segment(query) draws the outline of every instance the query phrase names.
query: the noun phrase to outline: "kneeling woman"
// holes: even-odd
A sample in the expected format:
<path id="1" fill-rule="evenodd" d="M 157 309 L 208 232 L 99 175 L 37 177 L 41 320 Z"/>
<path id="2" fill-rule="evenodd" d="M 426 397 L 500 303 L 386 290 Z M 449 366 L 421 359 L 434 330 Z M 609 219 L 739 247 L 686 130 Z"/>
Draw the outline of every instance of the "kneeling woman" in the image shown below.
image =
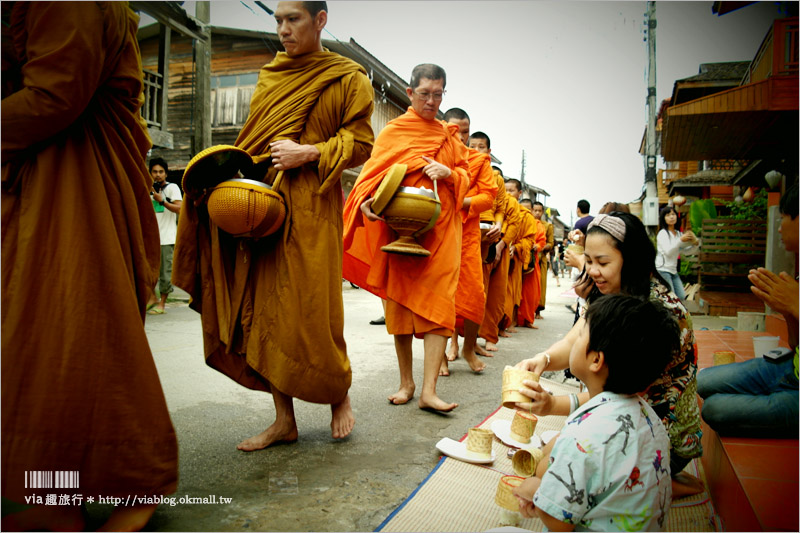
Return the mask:
<path id="1" fill-rule="evenodd" d="M 690 316 L 681 302 L 670 290 L 655 268 L 655 249 L 641 221 L 635 216 L 626 213 L 614 212 L 607 215 L 598 215 L 588 228 L 585 245 L 586 274 L 575 290 L 585 293 L 588 304 L 604 295 L 620 293 L 660 300 L 674 315 L 680 327 L 680 347 L 661 375 L 642 395 L 661 418 L 670 438 L 670 469 L 673 480 L 673 499 L 703 491 L 702 483 L 696 478 L 682 471 L 692 459 L 702 455 L 700 421 L 700 414 L 696 398 L 697 359 Z M 526 381 L 522 392 L 531 399 L 531 403 L 519 403 L 516 407 L 541 415 L 567 415 L 588 400 L 588 394 L 552 396 L 534 382 Z M 570 351 L 584 325 L 584 319 L 580 318 L 565 337 L 543 352 L 520 362 L 515 366 L 540 374 L 544 371 L 556 371 L 568 368 Z"/>

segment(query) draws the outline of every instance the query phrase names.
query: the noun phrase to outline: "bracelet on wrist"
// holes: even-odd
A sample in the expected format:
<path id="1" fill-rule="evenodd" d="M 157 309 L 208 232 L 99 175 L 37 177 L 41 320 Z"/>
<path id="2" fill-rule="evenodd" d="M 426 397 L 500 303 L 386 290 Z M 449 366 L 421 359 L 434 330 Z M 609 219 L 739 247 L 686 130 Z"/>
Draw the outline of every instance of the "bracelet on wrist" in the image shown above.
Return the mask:
<path id="1" fill-rule="evenodd" d="M 579 400 L 577 394 L 573 393 L 569 395 L 570 405 L 570 409 L 569 414 L 571 414 L 577 410 L 579 406 Z"/>

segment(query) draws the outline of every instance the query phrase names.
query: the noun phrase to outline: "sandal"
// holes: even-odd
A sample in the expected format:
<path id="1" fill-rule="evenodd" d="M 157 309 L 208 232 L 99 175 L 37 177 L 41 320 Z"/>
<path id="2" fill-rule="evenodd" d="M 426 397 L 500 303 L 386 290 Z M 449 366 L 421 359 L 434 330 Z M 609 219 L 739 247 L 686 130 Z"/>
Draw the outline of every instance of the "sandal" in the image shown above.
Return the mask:
<path id="1" fill-rule="evenodd" d="M 152 308 L 151 310 L 146 313 L 149 315 L 157 315 L 164 314 L 167 312 L 163 309 L 160 309 L 156 307 L 157 308 Z"/>

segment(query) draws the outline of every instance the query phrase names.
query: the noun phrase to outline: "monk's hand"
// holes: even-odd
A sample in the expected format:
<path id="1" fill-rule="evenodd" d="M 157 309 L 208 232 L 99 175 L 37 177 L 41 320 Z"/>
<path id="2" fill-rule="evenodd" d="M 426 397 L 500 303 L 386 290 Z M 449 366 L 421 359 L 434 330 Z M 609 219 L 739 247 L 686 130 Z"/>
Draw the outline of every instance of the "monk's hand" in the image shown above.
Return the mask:
<path id="1" fill-rule="evenodd" d="M 535 514 L 535 507 L 532 502 L 533 498 L 541 483 L 541 479 L 535 476 L 525 479 L 519 486 L 512 488 L 512 494 L 518 499 L 520 512 L 525 518 L 533 518 Z"/>
<path id="2" fill-rule="evenodd" d="M 502 223 L 495 223 L 489 231 L 485 234 L 485 239 L 491 242 L 494 242 L 500 238 L 502 234 Z"/>
<path id="3" fill-rule="evenodd" d="M 501 240 L 496 244 L 496 254 L 495 259 L 491 267 L 494 268 L 498 265 L 502 258 L 502 253 L 505 251 L 506 245 L 505 241 Z"/>
<path id="4" fill-rule="evenodd" d="M 372 211 L 371 206 L 375 199 L 373 196 L 362 203 L 360 207 L 361 211 L 368 220 L 373 222 L 378 221 L 384 221 L 384 219 L 377 215 Z"/>
<path id="5" fill-rule="evenodd" d="M 516 250 L 516 248 L 514 244 L 511 244 L 509 247 L 509 255 L 510 257 L 514 257 Z"/>
<path id="6" fill-rule="evenodd" d="M 798 282 L 785 272 L 781 272 L 778 276 L 765 268 L 761 267 L 755 270 L 750 270 L 748 278 L 752 284 L 751 291 L 761 300 L 774 310 L 786 316 L 790 316 L 797 320 L 798 316 Z"/>
<path id="7" fill-rule="evenodd" d="M 274 168 L 278 170 L 287 170 L 299 167 L 306 163 L 319 160 L 320 156 L 319 150 L 314 145 L 301 145 L 292 140 L 284 139 L 270 143 L 270 151 Z"/>
<path id="8" fill-rule="evenodd" d="M 422 168 L 424 173 L 433 180 L 447 179 L 451 176 L 452 172 L 450 168 L 432 159 L 425 156 L 421 157 L 429 164 Z"/>
<path id="9" fill-rule="evenodd" d="M 520 394 L 530 398 L 531 402 L 516 402 L 515 407 L 519 410 L 532 413 L 541 416 L 547 416 L 552 412 L 554 405 L 554 397 L 548 391 L 544 390 L 538 382 L 530 380 L 523 380 L 523 387 L 519 389 Z"/>

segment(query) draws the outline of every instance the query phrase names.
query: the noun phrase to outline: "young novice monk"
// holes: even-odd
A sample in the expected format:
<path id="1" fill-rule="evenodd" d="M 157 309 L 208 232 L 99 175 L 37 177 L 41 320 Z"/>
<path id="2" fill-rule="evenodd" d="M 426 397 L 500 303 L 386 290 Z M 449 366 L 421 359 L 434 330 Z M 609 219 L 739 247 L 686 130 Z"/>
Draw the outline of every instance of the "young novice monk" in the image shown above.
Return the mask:
<path id="1" fill-rule="evenodd" d="M 660 302 L 619 294 L 603 296 L 589 307 L 586 317 L 587 323 L 570 353 L 570 371 L 588 386 L 590 400 L 579 408 L 574 407 L 550 453 L 550 465 L 546 464 L 515 490 L 522 514 L 528 518 L 537 514 L 550 531 L 592 530 L 597 531 L 641 531 L 664 530 L 672 492 L 669 465 L 669 439 L 659 417 L 637 393 L 643 391 L 662 374 L 678 344 L 679 334 L 677 322 Z M 571 405 L 577 406 L 577 396 Z"/>

